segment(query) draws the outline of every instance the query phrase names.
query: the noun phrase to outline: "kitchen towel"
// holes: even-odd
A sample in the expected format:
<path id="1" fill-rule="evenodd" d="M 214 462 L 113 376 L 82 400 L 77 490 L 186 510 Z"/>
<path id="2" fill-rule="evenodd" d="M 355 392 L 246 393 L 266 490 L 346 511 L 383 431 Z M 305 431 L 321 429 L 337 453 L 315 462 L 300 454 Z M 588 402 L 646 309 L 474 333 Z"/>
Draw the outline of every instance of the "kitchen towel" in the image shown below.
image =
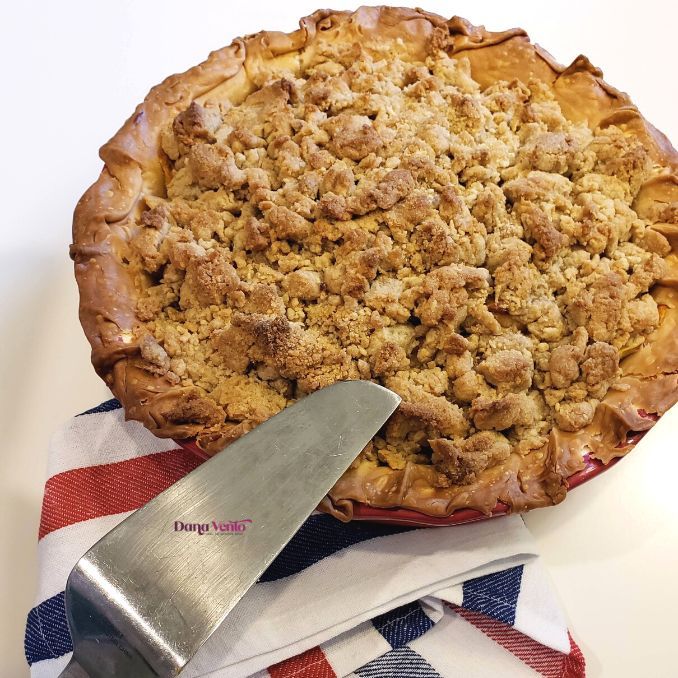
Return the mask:
<path id="1" fill-rule="evenodd" d="M 320 513 L 312 515 L 182 673 L 185 677 L 330 678 L 349 675 L 364 678 L 410 678 L 512 676 L 580 677 L 586 673 L 583 656 L 569 633 L 565 619 L 532 540 L 519 515 L 470 524 L 439 528 L 417 528 L 361 522 L 344 523 Z M 64 609 L 64 587 L 68 574 L 80 556 L 126 516 L 201 463 L 197 457 L 170 440 L 157 439 L 136 422 L 126 422 L 118 401 L 110 400 L 72 419 L 52 437 L 39 535 L 40 570 L 37 605 L 28 613 L 24 647 L 33 678 L 56 677 L 69 661 L 72 646 Z M 186 540 L 206 538 L 197 532 L 186 531 Z"/>

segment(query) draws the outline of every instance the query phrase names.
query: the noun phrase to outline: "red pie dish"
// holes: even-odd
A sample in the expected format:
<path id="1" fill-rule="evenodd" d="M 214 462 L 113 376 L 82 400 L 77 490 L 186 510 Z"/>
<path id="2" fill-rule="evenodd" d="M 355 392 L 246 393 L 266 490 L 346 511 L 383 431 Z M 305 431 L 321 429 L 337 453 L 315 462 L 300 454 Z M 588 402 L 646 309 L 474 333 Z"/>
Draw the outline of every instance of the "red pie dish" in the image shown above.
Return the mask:
<path id="1" fill-rule="evenodd" d="M 504 515 L 510 512 L 510 507 L 499 501 L 490 514 L 471 509 L 458 509 L 450 515 L 439 517 L 426 515 L 417 511 L 405 509 L 381 508 L 364 504 L 354 504 L 351 519 L 408 526 L 432 527 L 458 525 L 484 520 Z M 572 489 L 596 477 L 620 461 L 621 457 L 616 457 L 606 464 L 597 459 L 592 459 L 585 454 L 585 467 L 567 478 L 568 489 Z M 199 447 L 193 440 L 176 440 L 179 445 L 202 459 L 207 460 L 211 456 Z M 638 432 L 628 436 L 627 443 L 634 446 L 641 440 L 645 432 Z"/>

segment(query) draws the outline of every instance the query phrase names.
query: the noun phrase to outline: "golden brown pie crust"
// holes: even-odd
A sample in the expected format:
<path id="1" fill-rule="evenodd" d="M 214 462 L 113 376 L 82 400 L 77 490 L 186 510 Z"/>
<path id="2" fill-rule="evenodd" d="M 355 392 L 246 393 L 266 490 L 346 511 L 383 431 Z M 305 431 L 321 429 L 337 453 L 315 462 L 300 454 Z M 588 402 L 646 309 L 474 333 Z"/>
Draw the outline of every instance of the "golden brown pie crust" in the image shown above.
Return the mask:
<path id="1" fill-rule="evenodd" d="M 451 56 L 469 59 L 473 77 L 483 88 L 499 80 L 540 80 L 551 88 L 566 118 L 593 128 L 617 125 L 634 134 L 666 171 L 643 184 L 632 206 L 639 216 L 654 221 L 653 228 L 667 237 L 673 251 L 666 257 L 668 272 L 651 292 L 663 312 L 661 323 L 640 349 L 622 361 L 621 383 L 602 400 L 591 424 L 574 434 L 553 429 L 547 447 L 526 459 L 514 454 L 504 463 L 484 472 L 480 480 L 464 486 L 436 487 L 436 470 L 430 465 L 409 463 L 401 470 L 361 463 L 346 473 L 325 499 L 324 509 L 348 520 L 354 501 L 380 507 L 406 507 L 434 516 L 448 515 L 458 508 L 473 508 L 489 513 L 499 499 L 517 511 L 558 503 L 565 497 L 567 476 L 582 468 L 584 451 L 605 462 L 627 453 L 633 446 L 626 444 L 628 432 L 647 430 L 655 421 L 643 414 L 662 414 L 678 400 L 678 225 L 657 220 L 664 206 L 678 201 L 678 155 L 666 138 L 645 120 L 627 96 L 602 81 L 602 73 L 581 55 L 568 68 L 560 65 L 520 29 L 494 33 L 455 17 L 449 20 L 418 10 L 377 7 L 348 12 L 319 11 L 301 20 L 299 30 L 292 33 L 264 32 L 234 41 L 232 45 L 212 53 L 205 62 L 154 87 L 126 124 L 99 152 L 105 166 L 97 182 L 84 194 L 75 211 L 71 251 L 80 292 L 80 319 L 92 348 L 92 364 L 124 406 L 127 418 L 140 421 L 156 435 L 180 439 L 198 436 L 217 423 L 224 413 L 198 388 L 175 386 L 166 376 L 153 375 L 138 365 L 141 348 L 135 329 L 140 323 L 135 311 L 140 293 L 138 282 L 127 266 L 129 242 L 138 233 L 144 194 L 163 196 L 165 188 L 160 132 L 196 99 L 215 92 L 239 102 L 259 85 L 272 68 L 294 64 L 301 54 L 311 53 L 326 41 L 363 44 L 400 40 L 400 49 L 413 58 L 423 59 L 433 40 Z"/>

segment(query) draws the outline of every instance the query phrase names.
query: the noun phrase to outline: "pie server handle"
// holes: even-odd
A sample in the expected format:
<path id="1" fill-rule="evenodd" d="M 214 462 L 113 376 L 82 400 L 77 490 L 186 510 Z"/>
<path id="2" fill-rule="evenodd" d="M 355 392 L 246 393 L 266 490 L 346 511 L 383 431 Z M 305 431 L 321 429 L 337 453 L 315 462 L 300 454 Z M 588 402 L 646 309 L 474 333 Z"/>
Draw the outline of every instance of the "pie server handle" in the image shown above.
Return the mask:
<path id="1" fill-rule="evenodd" d="M 61 675 L 65 678 L 134 677 L 176 676 L 273 560 L 372 437 L 396 409 L 401 399 L 389 390 L 369 382 L 351 381 L 335 384 L 306 397 L 248 433 L 136 511 L 103 538 L 79 560 L 68 578 L 65 597 L 68 621 L 74 645 L 73 658 Z M 185 532 L 178 523 L 208 526 L 208 530 Z M 235 520 L 240 527 L 230 531 L 227 525 Z M 227 528 L 224 532 L 215 531 L 221 521 Z"/>

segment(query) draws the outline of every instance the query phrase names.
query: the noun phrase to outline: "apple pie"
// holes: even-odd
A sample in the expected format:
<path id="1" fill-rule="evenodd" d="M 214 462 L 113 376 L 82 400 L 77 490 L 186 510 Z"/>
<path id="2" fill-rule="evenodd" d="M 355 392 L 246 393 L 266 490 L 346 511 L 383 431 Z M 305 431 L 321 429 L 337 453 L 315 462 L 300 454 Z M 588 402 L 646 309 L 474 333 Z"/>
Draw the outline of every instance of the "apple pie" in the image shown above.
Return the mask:
<path id="1" fill-rule="evenodd" d="M 76 207 L 72 252 L 80 293 L 80 318 L 92 348 L 93 364 L 131 417 L 160 437 L 192 438 L 206 451 L 215 452 L 305 395 L 340 380 L 374 380 L 401 395 L 402 405 L 330 492 L 323 508 L 347 520 L 356 501 L 378 507 L 405 507 L 438 517 L 468 507 L 489 513 L 499 500 L 516 512 L 557 503 L 566 495 L 568 476 L 582 468 L 588 455 L 606 462 L 630 451 L 629 432 L 647 430 L 678 398 L 678 156 L 665 137 L 646 122 L 628 97 L 603 81 L 601 72 L 582 55 L 565 68 L 518 29 L 498 33 L 417 10 L 371 7 L 352 12 L 317 11 L 291 33 L 264 32 L 234 41 L 201 64 L 156 86 L 101 152 L 104 170 Z"/>

